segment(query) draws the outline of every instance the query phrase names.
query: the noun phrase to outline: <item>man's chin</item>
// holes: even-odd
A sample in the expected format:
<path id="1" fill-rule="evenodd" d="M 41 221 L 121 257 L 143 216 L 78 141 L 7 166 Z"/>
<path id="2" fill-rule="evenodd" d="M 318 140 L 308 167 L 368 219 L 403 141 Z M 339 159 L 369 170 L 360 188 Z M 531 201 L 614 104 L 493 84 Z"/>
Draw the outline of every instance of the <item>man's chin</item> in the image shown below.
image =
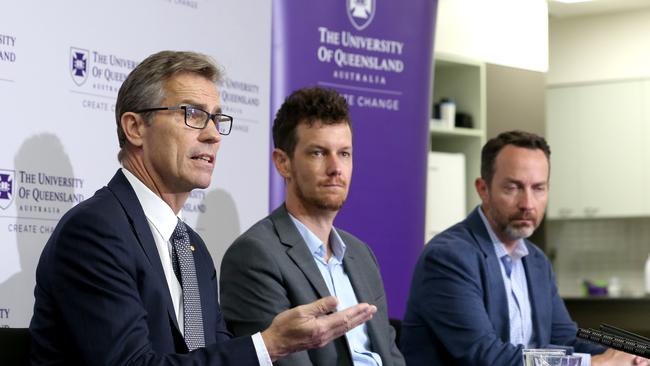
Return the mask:
<path id="1" fill-rule="evenodd" d="M 322 210 L 333 211 L 339 211 L 342 207 L 345 201 L 343 200 L 321 200 L 316 203 L 317 207 Z"/>
<path id="2" fill-rule="evenodd" d="M 321 210 L 323 210 L 337 212 L 342 208 L 343 204 L 344 203 L 329 203 L 327 204 L 322 204 L 318 206 Z"/>
<path id="3" fill-rule="evenodd" d="M 212 181 L 209 180 L 205 181 L 201 181 L 196 183 L 194 189 L 205 189 L 209 187 L 211 182 Z"/>
<path id="4" fill-rule="evenodd" d="M 521 227 L 515 227 L 509 226 L 506 230 L 507 235 L 511 238 L 511 239 L 516 240 L 522 239 L 530 237 L 533 233 L 535 229 L 534 227 L 527 227 L 529 226 Z"/>

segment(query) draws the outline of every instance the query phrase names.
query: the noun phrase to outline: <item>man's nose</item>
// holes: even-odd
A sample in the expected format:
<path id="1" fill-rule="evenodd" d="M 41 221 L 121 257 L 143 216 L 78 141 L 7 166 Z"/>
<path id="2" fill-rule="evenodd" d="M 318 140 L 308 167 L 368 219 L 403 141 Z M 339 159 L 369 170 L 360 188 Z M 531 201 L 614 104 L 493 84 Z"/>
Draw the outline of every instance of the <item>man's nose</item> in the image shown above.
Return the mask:
<path id="1" fill-rule="evenodd" d="M 342 163 L 340 158 L 335 154 L 330 154 L 327 158 L 327 174 L 330 175 L 340 175 L 342 171 Z"/>
<path id="2" fill-rule="evenodd" d="M 521 190 L 519 197 L 518 204 L 520 209 L 526 209 L 526 210 L 534 208 L 535 198 L 533 193 L 531 189 L 529 188 L 525 188 Z"/>
<path id="3" fill-rule="evenodd" d="M 221 141 L 222 135 L 220 134 L 214 121 L 210 120 L 205 128 L 202 129 L 199 138 L 202 142 L 217 143 Z"/>

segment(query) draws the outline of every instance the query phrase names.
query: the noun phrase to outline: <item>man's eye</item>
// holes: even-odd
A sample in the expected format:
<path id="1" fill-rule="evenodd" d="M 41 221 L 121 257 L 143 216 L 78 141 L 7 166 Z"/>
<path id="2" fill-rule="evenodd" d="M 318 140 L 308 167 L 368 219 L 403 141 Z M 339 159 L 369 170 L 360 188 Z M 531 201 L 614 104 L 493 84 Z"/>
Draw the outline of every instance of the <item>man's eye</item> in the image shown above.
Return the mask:
<path id="1" fill-rule="evenodd" d="M 516 190 L 517 190 L 517 186 L 513 185 L 507 185 L 503 187 L 506 192 L 512 192 Z"/>
<path id="2" fill-rule="evenodd" d="M 187 107 L 189 108 L 186 108 L 186 112 L 187 116 L 191 118 L 195 118 L 201 114 L 201 111 L 191 107 Z"/>

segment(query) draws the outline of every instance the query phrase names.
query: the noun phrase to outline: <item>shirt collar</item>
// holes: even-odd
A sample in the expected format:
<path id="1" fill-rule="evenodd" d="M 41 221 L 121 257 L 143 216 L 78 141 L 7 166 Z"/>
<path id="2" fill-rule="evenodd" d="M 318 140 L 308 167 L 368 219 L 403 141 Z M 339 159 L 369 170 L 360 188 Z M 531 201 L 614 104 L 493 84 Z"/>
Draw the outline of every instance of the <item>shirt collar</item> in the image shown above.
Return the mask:
<path id="1" fill-rule="evenodd" d="M 173 211 L 170 206 L 151 190 L 134 175 L 123 167 L 121 170 L 133 188 L 138 199 L 149 222 L 156 228 L 163 238 L 170 239 L 177 225 L 179 218 Z"/>
<path id="2" fill-rule="evenodd" d="M 299 220 L 289 213 L 289 216 L 305 242 L 308 248 L 312 254 L 321 258 L 325 257 L 325 247 L 321 240 L 308 228 Z M 333 255 L 339 262 L 342 262 L 346 250 L 346 246 L 335 228 L 333 227 L 329 236 L 329 241 L 332 249 Z"/>
<path id="3" fill-rule="evenodd" d="M 505 244 L 502 243 L 494 232 L 488 220 L 484 214 L 480 205 L 477 209 L 482 220 L 487 230 L 492 242 L 494 246 L 495 252 L 498 258 L 501 258 L 506 255 L 510 255 L 514 261 L 515 260 L 520 259 L 529 254 L 527 247 L 523 239 L 519 239 L 516 244 L 513 251 L 509 254 L 506 248 Z"/>

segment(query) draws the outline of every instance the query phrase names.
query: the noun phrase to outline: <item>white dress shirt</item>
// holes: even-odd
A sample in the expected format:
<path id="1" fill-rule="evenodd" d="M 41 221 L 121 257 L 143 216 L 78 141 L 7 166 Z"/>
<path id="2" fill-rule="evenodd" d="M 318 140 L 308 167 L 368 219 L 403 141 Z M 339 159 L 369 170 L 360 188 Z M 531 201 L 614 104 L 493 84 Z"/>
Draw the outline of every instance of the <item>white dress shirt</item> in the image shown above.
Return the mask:
<path id="1" fill-rule="evenodd" d="M 180 332 L 184 334 L 183 298 L 181 285 L 174 273 L 171 252 L 172 244 L 170 240 L 179 218 L 173 211 L 169 205 L 153 192 L 136 177 L 126 169 L 122 167 L 122 171 L 134 190 L 139 202 L 142 207 L 153 236 L 167 282 Z M 269 355 L 260 333 L 258 332 L 252 336 L 253 343 L 257 354 L 260 365 L 271 366 L 272 363 Z"/>

